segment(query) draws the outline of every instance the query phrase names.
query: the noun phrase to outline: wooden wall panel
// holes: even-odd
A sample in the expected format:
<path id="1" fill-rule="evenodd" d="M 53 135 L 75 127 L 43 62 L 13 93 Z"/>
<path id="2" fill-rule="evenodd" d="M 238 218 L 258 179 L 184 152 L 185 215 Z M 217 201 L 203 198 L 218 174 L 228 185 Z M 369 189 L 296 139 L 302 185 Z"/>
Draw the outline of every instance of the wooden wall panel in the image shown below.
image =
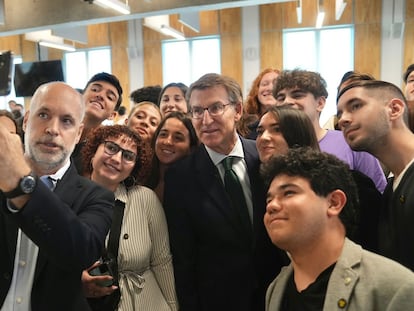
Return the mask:
<path id="1" fill-rule="evenodd" d="M 406 0 L 406 18 L 404 38 L 404 48 L 403 69 L 403 73 L 409 65 L 414 63 L 414 42 L 413 44 L 414 38 L 414 0 Z"/>
<path id="2" fill-rule="evenodd" d="M 340 20 L 336 21 L 334 15 L 334 0 L 324 0 L 324 6 L 326 13 L 324 25 L 350 24 L 355 22 L 355 71 L 368 72 L 379 78 L 381 61 L 381 16 L 382 0 L 365 0 L 347 1 L 347 6 Z M 316 1 L 304 0 L 303 5 L 303 24 L 297 24 L 296 13 L 296 1 L 260 5 L 260 63 L 261 69 L 268 67 L 282 68 L 283 60 L 283 50 L 282 39 L 283 29 L 294 28 L 314 27 L 316 16 Z M 187 37 L 210 35 L 221 35 L 222 67 L 222 73 L 233 77 L 242 85 L 243 61 L 241 31 L 241 8 L 218 10 L 200 12 L 200 33 L 196 33 L 178 22 L 178 15 L 172 15 L 169 20 L 172 26 L 183 31 Z M 128 44 L 126 23 L 121 22 L 113 24 L 98 24 L 88 26 L 88 45 L 75 44 L 78 48 L 108 46 L 112 46 L 113 60 L 113 71 L 120 79 L 127 95 L 129 91 L 128 57 L 126 49 Z M 143 26 L 144 50 L 144 85 L 162 84 L 162 67 L 161 40 L 170 38 Z M 37 49 L 35 43 L 27 41 L 21 36 L 12 36 L 8 37 L 0 37 L 0 48 L 4 50 L 11 49 L 18 55 L 23 55 L 24 61 L 30 61 L 37 60 Z M 406 0 L 406 20 L 404 38 L 404 68 L 414 62 L 414 0 Z M 49 49 L 49 58 L 58 58 L 60 51 Z M 124 103 L 128 102 L 125 96 Z"/>
<path id="3" fill-rule="evenodd" d="M 352 1 L 347 1 L 346 0 L 347 4 L 343 13 L 339 21 L 336 20 L 335 11 L 335 0 L 325 0 L 324 3 L 325 16 L 324 21 L 324 25 L 332 25 L 351 24 L 352 22 Z"/>
<path id="4" fill-rule="evenodd" d="M 366 0 L 364 1 L 355 1 L 355 28 L 354 51 L 354 68 L 356 71 L 368 73 L 379 79 L 381 68 L 381 24 L 382 2 L 381 0 Z"/>
<path id="5" fill-rule="evenodd" d="M 87 46 L 88 48 L 101 46 L 108 46 L 110 45 L 109 36 L 109 26 L 110 25 L 107 23 L 102 24 L 88 25 L 88 42 Z"/>
<path id="6" fill-rule="evenodd" d="M 20 37 L 22 37 L 19 35 L 14 35 L 16 36 L 0 37 L 0 51 L 11 51 L 15 54 L 13 55 L 21 55 Z"/>
<path id="7" fill-rule="evenodd" d="M 23 60 L 23 62 L 29 62 L 36 61 L 38 60 L 37 45 L 35 42 L 25 40 L 23 35 L 21 35 L 21 53 Z M 31 97 L 25 97 L 24 100 L 24 104 L 26 112 L 29 109 Z"/>
<path id="8" fill-rule="evenodd" d="M 303 1 L 302 14 L 302 24 L 297 23 L 296 5 L 296 1 L 290 2 L 269 4 L 260 6 L 261 56 L 261 70 L 268 67 L 283 68 L 283 29 L 296 28 L 304 28 L 308 27 L 312 28 L 315 26 L 317 10 L 317 1 Z M 345 9 L 339 21 L 336 21 L 335 14 L 335 0 L 324 0 L 324 9 L 326 13 L 324 25 L 352 24 L 352 4 L 349 0 Z"/>
<path id="9" fill-rule="evenodd" d="M 358 0 L 354 1 L 355 9 L 354 13 L 355 17 L 355 24 L 381 23 L 382 0 L 366 0 L 362 1 Z"/>
<path id="10" fill-rule="evenodd" d="M 270 67 L 280 69 L 283 67 L 283 43 L 282 39 L 283 19 L 283 13 L 284 7 L 282 3 L 263 5 L 259 7 L 260 27 L 261 34 L 260 35 L 260 71 Z"/>
<path id="11" fill-rule="evenodd" d="M 217 10 L 213 10 L 211 11 L 205 11 L 200 13 L 200 33 L 203 35 L 215 35 L 219 33 L 219 23 L 218 21 L 219 15 Z"/>
<path id="12" fill-rule="evenodd" d="M 221 66 L 222 74 L 233 78 L 241 85 L 243 85 L 243 77 L 242 54 L 241 22 L 241 8 L 235 8 L 233 9 L 227 9 L 219 11 L 219 18 L 221 37 Z"/>
<path id="13" fill-rule="evenodd" d="M 317 12 L 317 0 L 313 1 L 303 1 L 302 8 L 302 23 L 298 24 L 296 9 L 297 5 L 296 1 L 263 5 L 260 6 L 261 12 L 261 29 L 264 31 L 272 27 L 272 29 L 278 28 L 279 29 L 315 27 Z M 324 25 L 330 25 L 352 24 L 352 1 L 347 1 L 347 5 L 340 19 L 337 22 L 335 14 L 335 0 L 325 0 L 323 3 L 323 9 L 325 13 Z"/>
<path id="14" fill-rule="evenodd" d="M 260 5 L 259 10 L 260 27 L 261 31 L 269 31 L 278 30 L 283 28 L 283 11 L 284 5 L 281 3 L 274 4 Z"/>
<path id="15" fill-rule="evenodd" d="M 373 24 L 355 25 L 354 66 L 355 70 L 364 73 L 368 73 L 372 75 L 376 78 L 380 78 L 381 54 L 381 25 L 377 23 Z"/>
<path id="16" fill-rule="evenodd" d="M 381 10 L 382 4 L 381 0 L 351 1 L 347 1 L 347 5 L 340 20 L 336 22 L 335 11 L 335 0 L 324 0 L 324 8 L 326 13 L 324 21 L 324 25 L 329 25 L 349 24 L 353 23 L 353 17 L 355 14 L 355 53 L 354 64 L 355 70 L 371 73 L 375 76 L 379 76 L 381 59 L 380 57 L 381 39 Z M 279 3 L 260 6 L 261 52 L 261 65 L 262 69 L 272 65 L 274 61 L 281 69 L 283 64 L 283 29 L 313 27 L 315 26 L 317 11 L 317 1 L 303 1 L 302 14 L 302 24 L 297 24 L 296 5 L 296 1 L 292 2 Z"/>
<path id="17" fill-rule="evenodd" d="M 127 22 L 114 22 L 109 24 L 109 42 L 112 48 L 111 52 L 112 54 L 112 72 L 119 80 L 123 89 L 123 104 L 129 109 L 129 96 L 130 92 L 129 73 L 129 61 L 127 53 L 128 41 L 128 27 Z"/>
<path id="18" fill-rule="evenodd" d="M 162 72 L 162 58 L 161 41 L 167 39 L 171 38 L 149 28 L 144 26 L 143 28 L 144 50 L 144 85 L 162 85 L 163 81 Z M 212 11 L 208 11 L 200 12 L 200 32 L 198 33 L 181 24 L 178 20 L 179 14 L 170 15 L 170 26 L 180 30 L 184 33 L 186 37 L 192 37 L 214 35 L 220 34 L 219 11 Z M 237 33 L 240 38 L 241 34 L 241 25 L 239 21 L 237 31 L 233 30 L 225 39 L 224 46 L 232 47 L 233 54 L 234 52 L 234 45 L 240 46 L 240 56 L 241 54 L 241 40 L 239 37 L 239 42 L 234 42 L 234 38 L 230 37 Z M 230 18 L 231 14 L 231 10 L 229 10 L 226 18 Z M 241 55 L 239 59 L 234 59 L 240 61 L 237 65 L 239 68 L 241 62 Z M 223 41 L 222 44 L 222 50 L 225 54 L 227 50 L 223 48 Z M 229 59 L 233 59 L 233 55 L 230 55 Z"/>
<path id="19" fill-rule="evenodd" d="M 63 59 L 63 56 L 64 52 L 62 50 L 50 48 L 48 50 L 48 60 L 59 60 Z"/>
<path id="20" fill-rule="evenodd" d="M 283 3 L 283 28 L 295 28 L 314 27 L 316 19 L 317 11 L 317 1 L 302 1 L 302 23 L 298 24 L 297 20 L 296 7 L 296 1 L 292 2 Z"/>
<path id="21" fill-rule="evenodd" d="M 260 64 L 261 70 L 271 67 L 271 68 L 282 69 L 283 65 L 283 51 L 282 30 L 277 30 L 273 31 L 261 32 L 261 42 L 260 46 L 261 52 L 261 60 Z"/>
<path id="22" fill-rule="evenodd" d="M 153 30 L 147 27 L 143 27 L 144 52 L 144 85 L 162 85 L 162 62 L 161 41 L 163 37 L 160 33 Z"/>
<path id="23" fill-rule="evenodd" d="M 403 71 L 406 71 L 405 70 L 409 65 L 414 63 L 414 42 L 413 44 L 414 36 L 414 21 L 408 21 L 410 22 L 406 22 L 405 26 L 404 41 L 404 50 L 403 67 Z"/>
<path id="24" fill-rule="evenodd" d="M 202 36 L 215 35 L 219 33 L 218 11 L 212 10 L 214 11 L 207 11 L 199 12 L 200 31 L 198 32 L 193 30 L 179 22 L 179 14 L 170 15 L 170 26 L 184 33 L 185 37 L 189 37 L 189 38 L 193 37 Z"/>

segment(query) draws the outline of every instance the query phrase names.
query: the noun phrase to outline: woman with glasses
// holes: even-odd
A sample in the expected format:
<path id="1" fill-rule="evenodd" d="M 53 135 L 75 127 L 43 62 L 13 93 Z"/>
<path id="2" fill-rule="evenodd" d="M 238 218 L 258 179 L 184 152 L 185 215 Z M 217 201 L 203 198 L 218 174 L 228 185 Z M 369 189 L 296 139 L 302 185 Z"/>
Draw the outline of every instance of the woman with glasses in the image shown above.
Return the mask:
<path id="1" fill-rule="evenodd" d="M 88 273 L 99 265 L 99 262 L 83 273 L 82 279 L 86 296 L 94 299 L 90 299 L 92 307 L 99 305 L 99 301 L 104 302 L 107 295 L 113 295 L 120 289 L 120 300 L 117 308 L 111 310 L 177 310 L 173 271 L 171 258 L 166 220 L 161 204 L 154 192 L 146 187 L 138 185 L 139 180 L 135 180 L 134 176 L 140 176 L 140 172 L 149 169 L 142 164 L 148 163 L 143 141 L 139 136 L 125 125 L 102 126 L 92 132 L 83 151 L 83 163 L 87 163 L 85 170 L 93 181 L 115 192 L 116 203 L 114 211 L 113 224 L 104 254 L 108 253 L 109 260 L 115 260 L 115 265 L 109 265 L 110 270 L 117 266 L 118 273 L 114 273 L 114 279 L 119 281 L 117 286 L 111 284 L 112 276 L 93 276 Z M 111 258 L 113 248 L 110 243 L 119 238 L 117 257 Z M 120 217 L 121 223 L 118 237 L 111 236 L 116 229 L 116 223 Z M 117 217 L 117 208 L 120 204 L 124 206 L 123 216 Z M 94 309 L 101 310 L 102 305 Z M 100 301 L 97 297 L 103 297 Z"/>

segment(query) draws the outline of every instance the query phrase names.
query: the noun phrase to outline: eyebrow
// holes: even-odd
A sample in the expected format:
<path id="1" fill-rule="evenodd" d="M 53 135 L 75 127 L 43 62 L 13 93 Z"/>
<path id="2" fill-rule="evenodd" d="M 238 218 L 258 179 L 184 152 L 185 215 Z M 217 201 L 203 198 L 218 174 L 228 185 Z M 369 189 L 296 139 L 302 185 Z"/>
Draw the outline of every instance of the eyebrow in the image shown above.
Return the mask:
<path id="1" fill-rule="evenodd" d="M 287 184 L 283 184 L 278 187 L 278 189 L 284 190 L 285 189 L 290 187 L 299 188 L 299 186 L 293 183 L 285 183 Z"/>
<path id="2" fill-rule="evenodd" d="M 269 127 L 273 127 L 274 126 L 279 125 L 279 122 L 275 121 L 274 122 L 269 124 Z M 257 129 L 261 129 L 265 127 L 264 126 L 263 124 L 259 124 L 257 127 Z"/>
<path id="3" fill-rule="evenodd" d="M 308 91 L 301 89 L 295 89 L 290 92 L 294 94 L 301 93 L 308 93 Z"/>
<path id="4" fill-rule="evenodd" d="M 344 105 L 345 107 L 345 108 L 350 106 L 351 105 L 356 102 L 359 102 L 360 100 L 360 98 L 354 97 L 346 101 Z"/>
<path id="5" fill-rule="evenodd" d="M 300 188 L 299 186 L 293 183 L 287 183 L 285 184 L 279 185 L 277 188 L 276 192 L 279 192 L 285 190 L 286 188 L 290 188 L 290 187 L 298 189 Z M 270 196 L 271 195 L 275 195 L 268 192 L 266 197 L 269 198 Z"/>
<path id="6" fill-rule="evenodd" d="M 93 82 L 92 84 L 91 82 L 91 86 L 98 86 L 102 88 L 103 88 L 103 85 L 101 83 L 97 82 Z M 108 92 L 116 96 L 118 96 L 113 90 L 109 89 L 107 89 Z"/>

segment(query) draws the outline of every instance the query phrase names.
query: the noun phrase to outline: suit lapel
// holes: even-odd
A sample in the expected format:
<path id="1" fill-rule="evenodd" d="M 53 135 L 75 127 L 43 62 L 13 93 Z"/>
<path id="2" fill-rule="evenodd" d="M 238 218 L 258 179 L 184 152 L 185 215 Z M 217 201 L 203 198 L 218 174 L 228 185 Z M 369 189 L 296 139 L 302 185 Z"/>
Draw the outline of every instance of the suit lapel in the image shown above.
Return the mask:
<path id="1" fill-rule="evenodd" d="M 290 277 L 293 272 L 292 264 L 284 267 L 283 266 L 281 271 L 276 278 L 275 283 L 270 286 L 271 291 L 266 294 L 266 303 L 267 309 L 272 310 L 281 310 L 281 307 L 286 287 Z"/>
<path id="2" fill-rule="evenodd" d="M 55 188 L 54 193 L 60 197 L 63 202 L 70 206 L 74 206 L 72 204 L 77 197 L 73 194 L 78 192 L 74 190 L 81 186 L 80 185 L 76 177 L 78 174 L 73 164 L 71 164 L 69 168 L 62 178 L 57 184 Z M 35 273 L 35 280 L 38 278 L 47 261 L 47 259 L 39 249 L 39 253 Z"/>
<path id="3" fill-rule="evenodd" d="M 265 197 L 266 197 L 262 181 L 259 174 L 259 168 L 260 164 L 256 147 L 254 142 L 241 138 L 242 146 L 243 144 L 244 155 L 250 182 L 250 188 L 252 196 L 253 214 L 253 232 L 255 233 L 257 228 L 263 227 L 263 221 Z"/>
<path id="4" fill-rule="evenodd" d="M 2 264 L 7 265 L 11 267 L 10 271 L 13 271 L 14 262 L 15 258 L 18 232 L 18 228 L 14 221 L 6 218 L 5 215 L 0 215 L 0 241 L 5 241 L 5 245 L 1 245 L 0 248 L 2 251 L 3 247 L 7 247 L 7 252 L 4 248 L 4 253 L 6 253 L 2 257 L 0 261 Z M 6 200 L 2 198 L 5 205 Z M 4 256 L 8 252 L 9 256 Z"/>
<path id="5" fill-rule="evenodd" d="M 209 196 L 216 206 L 222 209 L 225 215 L 232 216 L 229 212 L 229 208 L 224 208 L 228 203 L 222 180 L 216 167 L 210 158 L 203 144 L 199 148 L 197 153 L 194 158 L 195 160 L 195 169 L 196 177 L 198 181 L 202 187 Z"/>
<path id="6" fill-rule="evenodd" d="M 77 178 L 78 174 L 73 164 L 71 164 L 68 170 L 57 184 L 54 193 L 60 197 L 63 202 L 70 206 L 73 206 L 73 202 L 78 198 L 73 194 L 78 192 L 78 190 L 81 186 Z"/>
<path id="7" fill-rule="evenodd" d="M 245 236 L 245 239 L 250 246 L 252 243 L 252 238 L 248 231 L 244 229 L 240 221 L 237 212 L 232 207 L 224 188 L 223 182 L 216 167 L 209 156 L 203 144 L 194 155 L 194 162 L 196 178 L 200 184 L 202 188 L 207 193 L 214 205 L 222 214 L 232 226 L 241 236 Z"/>
<path id="8" fill-rule="evenodd" d="M 344 245 L 341 255 L 331 275 L 328 285 L 324 306 L 324 310 L 331 310 L 335 309 L 339 306 L 348 306 L 350 298 L 359 279 L 359 272 L 358 268 L 362 259 L 362 248 L 358 245 L 346 239 Z"/>

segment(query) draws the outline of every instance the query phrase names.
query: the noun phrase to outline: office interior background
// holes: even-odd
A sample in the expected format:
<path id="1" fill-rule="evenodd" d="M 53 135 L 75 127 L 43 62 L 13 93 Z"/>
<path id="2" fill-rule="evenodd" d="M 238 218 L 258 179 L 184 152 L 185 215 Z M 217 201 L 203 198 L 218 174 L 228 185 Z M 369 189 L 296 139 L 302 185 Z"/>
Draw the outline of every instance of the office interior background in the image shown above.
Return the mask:
<path id="1" fill-rule="evenodd" d="M 164 85 L 170 82 L 183 82 L 188 85 L 203 74 L 209 72 L 217 72 L 236 78 L 246 95 L 254 78 L 264 68 L 290 69 L 299 68 L 317 71 L 327 80 L 329 93 L 327 106 L 324 110 L 321 119 L 322 125 L 335 111 L 336 88 L 343 74 L 350 70 L 368 73 L 378 78 L 403 86 L 402 74 L 407 66 L 414 62 L 414 0 L 343 0 L 245 1 L 127 0 L 111 0 L 129 6 L 130 14 L 123 14 L 97 5 L 96 1 L 73 0 L 69 2 L 65 0 L 0 0 L 0 51 L 13 51 L 13 63 L 62 60 L 66 82 L 77 88 L 83 88 L 90 76 L 99 71 L 111 72 L 119 78 L 124 89 L 123 102 L 129 108 L 129 95 L 131 91 L 146 85 Z M 13 88 L 9 95 L 0 97 L 0 109 L 7 108 L 7 100 L 17 98 Z M 40 44 L 49 41 L 63 45 L 67 50 Z M 160 28 L 167 28 L 175 31 L 174 37 L 163 33 Z M 322 12 L 325 16 L 321 25 L 316 25 L 317 15 Z M 30 97 L 16 99 L 27 106 Z M 338 8 L 345 3 L 343 10 Z"/>

